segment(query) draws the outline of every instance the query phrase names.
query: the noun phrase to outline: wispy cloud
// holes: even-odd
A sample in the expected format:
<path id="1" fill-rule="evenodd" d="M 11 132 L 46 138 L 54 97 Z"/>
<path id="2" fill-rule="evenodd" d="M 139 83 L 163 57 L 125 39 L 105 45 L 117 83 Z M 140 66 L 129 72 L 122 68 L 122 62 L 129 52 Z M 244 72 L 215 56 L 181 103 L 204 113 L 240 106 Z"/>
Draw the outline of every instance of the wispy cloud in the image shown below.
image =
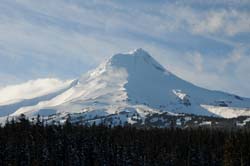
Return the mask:
<path id="1" fill-rule="evenodd" d="M 31 80 L 25 83 L 20 84 L 18 85 L 14 85 L 1 88 L 0 89 L 0 105 L 8 103 L 9 104 L 14 101 L 26 99 L 29 99 L 42 96 L 42 95 L 46 95 L 49 93 L 51 93 L 57 91 L 66 87 L 69 86 L 70 82 L 71 81 L 61 81 L 57 79 L 47 78 L 48 79 L 43 79 Z"/>
<path id="2" fill-rule="evenodd" d="M 245 55 L 245 50 L 242 48 L 237 48 L 233 50 L 222 62 L 220 66 L 220 67 L 222 71 L 226 70 L 226 67 L 229 65 L 236 64 L 240 62 Z"/>
<path id="3" fill-rule="evenodd" d="M 202 72 L 203 70 L 203 60 L 202 56 L 199 52 L 195 52 L 193 53 L 188 53 L 188 58 L 190 61 L 193 66 L 194 64 L 194 66 L 198 72 Z"/>

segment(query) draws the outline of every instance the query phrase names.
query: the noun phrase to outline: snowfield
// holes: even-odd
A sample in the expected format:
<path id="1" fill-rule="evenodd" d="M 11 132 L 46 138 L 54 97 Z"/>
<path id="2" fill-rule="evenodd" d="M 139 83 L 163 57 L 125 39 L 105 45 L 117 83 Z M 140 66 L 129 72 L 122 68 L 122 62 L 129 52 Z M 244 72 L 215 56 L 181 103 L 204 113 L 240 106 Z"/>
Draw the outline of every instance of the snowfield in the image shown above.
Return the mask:
<path id="1" fill-rule="evenodd" d="M 70 114 L 75 115 L 90 121 L 96 122 L 100 121 L 100 117 L 112 117 L 113 123 L 129 123 L 133 124 L 138 119 L 143 121 L 145 117 L 155 113 L 168 113 L 174 116 L 179 113 L 183 113 L 207 116 L 215 116 L 227 118 L 242 116 L 250 116 L 250 99 L 245 98 L 235 95 L 217 91 L 213 91 L 198 87 L 176 76 L 162 66 L 145 51 L 141 49 L 137 49 L 129 53 L 121 53 L 113 56 L 94 70 L 87 73 L 80 78 L 72 81 L 62 82 L 58 80 L 38 80 L 19 85 L 7 87 L 0 90 L 0 114 L 2 122 L 7 116 L 14 117 L 23 114 L 29 117 L 40 115 L 61 122 L 64 118 Z M 114 119 L 120 119 L 118 122 Z"/>

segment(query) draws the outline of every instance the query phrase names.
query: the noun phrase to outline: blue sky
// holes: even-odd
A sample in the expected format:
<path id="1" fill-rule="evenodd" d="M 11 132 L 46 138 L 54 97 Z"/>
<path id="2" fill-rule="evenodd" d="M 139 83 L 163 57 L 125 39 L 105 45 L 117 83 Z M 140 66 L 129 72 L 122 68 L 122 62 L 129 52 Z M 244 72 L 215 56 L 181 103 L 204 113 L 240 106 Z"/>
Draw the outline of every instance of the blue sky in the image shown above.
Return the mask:
<path id="1" fill-rule="evenodd" d="M 17 83 L 33 79 L 49 77 L 55 77 L 63 79 L 74 78 L 93 68 L 112 55 L 119 52 L 125 52 L 139 48 L 145 49 L 166 68 L 180 77 L 198 85 L 206 88 L 226 91 L 244 96 L 250 97 L 250 0 L 191 0 L 187 1 L 141 0 L 136 1 L 128 0 L 124 1 L 100 0 L 87 1 L 79 0 L 1 0 L 0 9 L 0 86 Z"/>

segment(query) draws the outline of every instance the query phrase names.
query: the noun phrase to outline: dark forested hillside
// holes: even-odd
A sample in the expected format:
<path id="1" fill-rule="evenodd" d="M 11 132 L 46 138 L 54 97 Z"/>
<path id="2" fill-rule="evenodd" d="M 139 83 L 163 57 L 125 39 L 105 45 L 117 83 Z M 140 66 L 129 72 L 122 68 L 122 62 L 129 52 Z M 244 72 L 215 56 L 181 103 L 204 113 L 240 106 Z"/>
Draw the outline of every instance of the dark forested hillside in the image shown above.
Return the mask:
<path id="1" fill-rule="evenodd" d="M 0 128 L 0 166 L 9 165 L 68 165 L 102 165 L 113 166 L 120 165 L 124 166 L 131 165 L 146 165 L 151 166 L 155 165 L 184 166 L 190 166 L 194 165 L 201 166 L 217 165 L 234 166 L 250 166 L 250 132 L 248 129 L 230 130 L 214 129 L 210 128 L 183 129 L 171 128 L 161 129 L 157 128 L 145 129 L 138 129 L 129 126 L 125 127 L 117 126 L 119 127 L 110 128 L 103 126 L 81 126 L 73 125 L 67 122 L 64 126 L 56 125 L 45 126 L 38 120 L 36 124 L 32 124 L 24 118 L 20 118 L 18 122 L 8 122 L 5 126 Z"/>

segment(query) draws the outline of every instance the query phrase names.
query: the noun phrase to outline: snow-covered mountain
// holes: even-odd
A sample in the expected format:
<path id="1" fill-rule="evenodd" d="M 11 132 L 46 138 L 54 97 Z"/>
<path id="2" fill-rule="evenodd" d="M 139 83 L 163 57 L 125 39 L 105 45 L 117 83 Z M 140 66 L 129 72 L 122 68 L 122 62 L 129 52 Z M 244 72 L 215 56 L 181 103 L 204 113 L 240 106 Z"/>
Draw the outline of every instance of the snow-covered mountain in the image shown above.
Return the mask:
<path id="1" fill-rule="evenodd" d="M 155 113 L 167 113 L 174 116 L 183 113 L 210 116 L 216 116 L 228 118 L 243 116 L 250 116 L 250 99 L 245 98 L 235 95 L 217 91 L 213 91 L 198 87 L 176 76 L 162 66 L 145 51 L 140 48 L 132 52 L 121 54 L 117 54 L 113 56 L 94 70 L 87 73 L 78 79 L 67 83 L 59 88 L 43 95 L 15 102 L 0 105 L 0 116 L 4 119 L 7 115 L 12 116 L 16 116 L 23 114 L 32 117 L 38 114 L 53 119 L 53 121 L 62 121 L 69 114 L 76 119 L 80 117 L 85 120 L 91 121 L 92 120 L 96 122 L 104 117 L 112 117 L 112 121 L 118 121 L 133 123 L 139 119 L 143 121 L 145 117 Z"/>

